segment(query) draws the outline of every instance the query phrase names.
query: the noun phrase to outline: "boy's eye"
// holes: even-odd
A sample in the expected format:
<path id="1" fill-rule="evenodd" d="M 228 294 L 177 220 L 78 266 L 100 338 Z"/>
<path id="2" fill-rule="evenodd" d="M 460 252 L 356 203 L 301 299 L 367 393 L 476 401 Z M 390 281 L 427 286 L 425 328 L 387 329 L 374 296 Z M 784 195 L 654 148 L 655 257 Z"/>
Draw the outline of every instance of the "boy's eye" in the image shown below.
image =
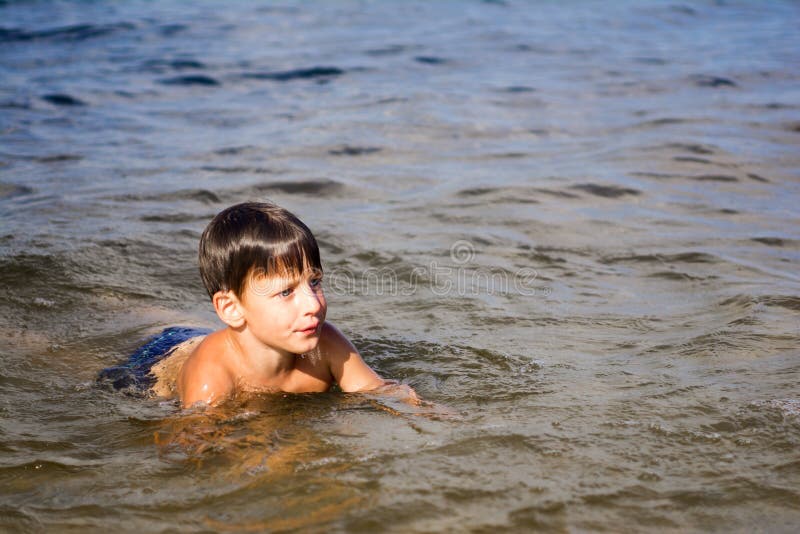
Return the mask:
<path id="1" fill-rule="evenodd" d="M 291 295 L 293 290 L 291 289 L 293 288 L 287 288 L 280 292 L 280 295 L 283 297 L 287 297 Z"/>
<path id="2" fill-rule="evenodd" d="M 314 288 L 321 286 L 322 282 L 322 278 L 314 278 L 310 280 L 310 286 Z"/>

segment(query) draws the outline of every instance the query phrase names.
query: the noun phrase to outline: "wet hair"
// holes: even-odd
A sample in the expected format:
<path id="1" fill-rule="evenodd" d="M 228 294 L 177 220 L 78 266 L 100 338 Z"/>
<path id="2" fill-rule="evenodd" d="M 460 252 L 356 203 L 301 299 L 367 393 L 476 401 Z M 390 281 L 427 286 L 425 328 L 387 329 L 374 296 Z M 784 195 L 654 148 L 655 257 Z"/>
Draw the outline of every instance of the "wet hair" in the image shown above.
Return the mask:
<path id="1" fill-rule="evenodd" d="M 309 269 L 322 271 L 318 244 L 308 227 L 289 211 L 269 202 L 245 202 L 227 208 L 215 216 L 203 232 L 199 246 L 199 265 L 201 277 L 210 297 L 219 291 L 232 291 L 237 297 L 242 298 L 247 282 L 255 276 L 284 276 L 296 279 Z"/>

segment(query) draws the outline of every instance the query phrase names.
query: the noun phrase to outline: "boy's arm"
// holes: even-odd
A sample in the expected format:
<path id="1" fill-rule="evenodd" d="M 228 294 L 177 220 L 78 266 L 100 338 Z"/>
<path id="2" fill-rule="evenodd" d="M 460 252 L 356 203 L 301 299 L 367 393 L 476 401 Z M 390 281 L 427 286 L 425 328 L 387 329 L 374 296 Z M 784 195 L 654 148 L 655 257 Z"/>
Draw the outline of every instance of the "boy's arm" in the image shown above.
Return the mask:
<path id="1" fill-rule="evenodd" d="M 347 392 L 369 391 L 381 387 L 387 383 L 364 362 L 357 350 L 343 334 L 330 323 L 326 322 L 323 326 L 320 341 L 320 351 L 327 360 L 332 374 L 342 391 Z"/>

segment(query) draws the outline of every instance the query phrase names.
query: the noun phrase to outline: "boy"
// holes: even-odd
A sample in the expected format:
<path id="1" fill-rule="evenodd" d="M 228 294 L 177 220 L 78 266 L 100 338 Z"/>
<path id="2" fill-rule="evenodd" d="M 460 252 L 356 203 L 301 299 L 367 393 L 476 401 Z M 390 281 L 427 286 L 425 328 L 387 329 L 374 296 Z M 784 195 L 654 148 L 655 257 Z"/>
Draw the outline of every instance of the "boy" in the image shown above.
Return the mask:
<path id="1" fill-rule="evenodd" d="M 204 337 L 190 337 L 185 329 L 168 329 L 161 334 L 176 334 L 174 347 L 164 359 L 151 368 L 157 380 L 154 389 L 157 394 L 169 396 L 177 391 L 182 406 L 216 405 L 238 392 L 326 392 L 335 381 L 344 392 L 370 391 L 388 385 L 362 359 L 358 352 L 340 331 L 325 321 L 327 308 L 322 286 L 322 271 L 318 245 L 310 230 L 290 212 L 271 203 L 247 202 L 224 209 L 209 224 L 202 235 L 199 248 L 199 265 L 202 279 L 218 316 L 227 326 Z M 399 393 L 413 403 L 418 400 L 412 389 L 401 385 Z"/>

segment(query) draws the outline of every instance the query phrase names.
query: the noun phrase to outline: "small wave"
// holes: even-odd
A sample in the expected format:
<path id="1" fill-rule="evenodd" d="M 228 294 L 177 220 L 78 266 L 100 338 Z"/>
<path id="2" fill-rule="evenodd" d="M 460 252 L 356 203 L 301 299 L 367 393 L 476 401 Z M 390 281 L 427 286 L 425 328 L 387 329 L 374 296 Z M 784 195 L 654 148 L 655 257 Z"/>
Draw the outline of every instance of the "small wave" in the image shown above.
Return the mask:
<path id="1" fill-rule="evenodd" d="M 581 197 L 579 195 L 565 191 L 559 190 L 553 190 L 545 188 L 531 188 L 509 187 L 502 188 L 492 187 L 474 187 L 461 190 L 456 194 L 461 197 L 494 197 L 493 200 L 499 202 L 533 204 L 538 203 L 537 194 L 560 198 L 576 199 Z"/>
<path id="2" fill-rule="evenodd" d="M 214 78 L 204 75 L 186 75 L 159 80 L 159 83 L 166 85 L 187 86 L 219 86 L 222 84 Z"/>
<path id="3" fill-rule="evenodd" d="M 727 78 L 709 75 L 697 75 L 691 76 L 690 79 L 696 86 L 700 87 L 717 88 L 729 87 L 733 88 L 738 86 L 733 80 Z"/>
<path id="4" fill-rule="evenodd" d="M 526 93 L 536 92 L 536 89 L 529 86 L 522 86 L 518 85 L 516 86 L 511 86 L 507 87 L 502 90 L 504 92 L 513 94 Z"/>
<path id="5" fill-rule="evenodd" d="M 569 531 L 567 518 L 567 501 L 561 500 L 545 499 L 541 503 L 533 505 L 527 505 L 523 507 L 515 509 L 509 512 L 508 517 L 513 527 L 522 531 L 543 532 L 565 532 Z"/>
<path id="6" fill-rule="evenodd" d="M 207 221 L 209 216 L 196 214 L 180 213 L 164 213 L 166 214 L 146 215 L 141 217 L 140 220 L 144 222 L 154 222 L 177 223 L 186 223 L 198 221 Z"/>
<path id="7" fill-rule="evenodd" d="M 486 200 L 482 199 L 479 204 L 483 206 L 485 202 L 490 199 L 492 203 L 525 204 L 540 204 L 539 200 L 535 198 L 535 189 L 517 188 L 512 187 L 506 188 L 480 187 L 463 189 L 456 194 L 460 197 L 488 197 Z M 477 204 L 467 204 L 460 207 L 469 207 Z"/>
<path id="8" fill-rule="evenodd" d="M 758 303 L 768 306 L 775 306 L 794 311 L 800 311 L 800 297 L 794 296 L 762 296 L 757 299 Z"/>
<path id="9" fill-rule="evenodd" d="M 214 192 L 204 189 L 188 189 L 155 194 L 145 195 L 140 195 L 130 194 L 111 197 L 112 200 L 123 201 L 141 201 L 172 202 L 178 200 L 188 200 L 201 202 L 205 204 L 212 204 L 221 202 L 220 197 Z"/>
<path id="10" fill-rule="evenodd" d="M 4 100 L 6 101 L 0 101 L 0 109 L 11 109 L 28 110 L 32 109 L 31 103 L 24 101 Z"/>
<path id="11" fill-rule="evenodd" d="M 697 163 L 702 164 L 713 165 L 714 163 L 713 161 L 703 158 L 696 157 L 690 156 L 678 156 L 673 158 L 673 161 L 685 163 Z"/>
<path id="12" fill-rule="evenodd" d="M 44 156 L 34 158 L 34 161 L 47 164 L 52 163 L 58 163 L 72 161 L 79 161 L 83 159 L 83 155 L 71 154 L 56 154 L 52 155 Z"/>
<path id="13" fill-rule="evenodd" d="M 586 192 L 595 196 L 607 198 L 617 198 L 628 195 L 637 196 L 641 194 L 641 191 L 632 188 L 628 188 L 610 185 L 605 185 L 589 183 L 571 186 L 571 189 L 574 189 Z"/>
<path id="14" fill-rule="evenodd" d="M 381 151 L 382 149 L 378 147 L 362 147 L 345 145 L 340 148 L 329 150 L 329 154 L 333 155 L 342 156 L 355 156 L 366 155 L 376 153 Z"/>
<path id="15" fill-rule="evenodd" d="M 663 58 L 653 57 L 639 57 L 632 59 L 637 63 L 646 65 L 661 66 L 669 64 L 669 62 Z"/>
<path id="16" fill-rule="evenodd" d="M 764 104 L 754 104 L 753 107 L 758 109 L 775 110 L 781 110 L 796 109 L 798 106 L 791 104 L 784 103 L 778 102 L 771 102 Z"/>
<path id="17" fill-rule="evenodd" d="M 648 178 L 660 180 L 667 180 L 679 178 L 683 177 L 683 175 L 675 174 L 664 173 L 650 172 L 631 172 L 630 175 L 635 177 Z"/>
<path id="18" fill-rule="evenodd" d="M 1 524 L 12 532 L 17 531 L 22 532 L 46 531 L 45 527 L 37 517 L 33 511 L 23 511 L 19 506 L 5 505 L 0 505 L 0 517 L 2 517 Z M 0 2 L 0 6 L 3 6 L 2 2 Z"/>
<path id="19" fill-rule="evenodd" d="M 647 275 L 651 278 L 657 278 L 674 281 L 698 281 L 707 280 L 710 278 L 717 278 L 713 276 L 711 277 L 694 276 L 684 272 L 674 271 L 660 271 Z"/>
<path id="20" fill-rule="evenodd" d="M 35 190 L 28 186 L 17 184 L 0 183 L 0 200 L 3 200 L 30 194 Z"/>
<path id="21" fill-rule="evenodd" d="M 769 183 L 769 180 L 756 174 L 751 173 L 747 173 L 747 177 L 755 181 L 756 181 L 764 183 Z"/>
<path id="22" fill-rule="evenodd" d="M 496 193 L 501 189 L 493 187 L 477 187 L 475 188 L 470 188 L 461 190 L 457 194 L 460 196 L 484 196 L 490 194 Z"/>
<path id="23" fill-rule="evenodd" d="M 686 252 L 674 254 L 639 254 L 616 256 L 604 257 L 598 261 L 605 264 L 630 263 L 642 263 L 665 264 L 675 263 L 706 264 L 718 263 L 720 259 L 710 254 L 698 252 Z"/>
<path id="24" fill-rule="evenodd" d="M 59 93 L 50 94 L 44 95 L 40 98 L 52 104 L 60 106 L 84 106 L 87 104 L 85 102 L 77 98 L 67 94 Z"/>
<path id="25" fill-rule="evenodd" d="M 716 152 L 714 149 L 705 145 L 692 143 L 669 143 L 655 148 L 664 148 L 673 149 L 700 155 L 710 155 Z"/>
<path id="26" fill-rule="evenodd" d="M 757 237 L 750 240 L 756 242 L 766 245 L 777 247 L 781 247 L 785 246 L 786 242 L 785 240 L 780 238 L 774 237 Z"/>
<path id="27" fill-rule="evenodd" d="M 571 199 L 580 198 L 578 195 L 561 190 L 555 190 L 544 188 L 535 188 L 534 191 L 550 196 L 561 198 L 567 198 Z"/>
<path id="28" fill-rule="evenodd" d="M 712 182 L 716 182 L 727 183 L 738 182 L 739 180 L 737 177 L 729 175 L 699 175 L 690 177 L 693 181 Z"/>
<path id="29" fill-rule="evenodd" d="M 641 122 L 635 125 L 635 127 L 643 127 L 662 126 L 684 124 L 688 123 L 695 122 L 694 120 L 690 119 L 671 117 L 665 117 L 663 118 L 653 119 Z"/>
<path id="30" fill-rule="evenodd" d="M 249 145 L 242 146 L 226 147 L 212 151 L 216 154 L 225 156 L 230 155 L 239 155 L 248 151 L 256 149 L 254 147 Z"/>
<path id="31" fill-rule="evenodd" d="M 188 26 L 184 24 L 167 24 L 159 27 L 159 31 L 163 36 L 167 37 L 171 37 L 188 29 Z"/>
<path id="32" fill-rule="evenodd" d="M 442 58 L 434 56 L 416 56 L 414 59 L 416 62 L 429 65 L 442 65 L 450 62 L 449 60 Z"/>
<path id="33" fill-rule="evenodd" d="M 205 69 L 206 65 L 200 61 L 187 59 L 178 59 L 172 60 L 156 59 L 145 62 L 142 67 L 142 70 L 161 72 L 165 70 L 175 70 L 179 71 L 186 70 L 198 70 Z"/>
<path id="34" fill-rule="evenodd" d="M 336 67 L 310 67 L 312 68 L 296 69 L 283 71 L 260 73 L 246 73 L 241 76 L 250 79 L 279 81 L 284 82 L 297 80 L 318 79 L 328 79 L 343 75 L 345 71 Z"/>
<path id="35" fill-rule="evenodd" d="M 274 191 L 290 194 L 311 194 L 330 195 L 338 193 L 344 189 L 344 185 L 338 182 L 331 180 L 306 180 L 308 181 L 288 182 L 290 181 L 264 183 L 253 186 L 248 190 L 258 193 L 262 193 Z"/>
<path id="36" fill-rule="evenodd" d="M 83 471 L 86 466 L 79 465 L 73 461 L 69 463 L 62 461 L 34 460 L 25 463 L 9 466 L 0 467 L 0 474 L 4 477 L 18 473 L 40 473 L 46 477 L 53 477 L 55 473 L 74 474 Z"/>
<path id="37" fill-rule="evenodd" d="M 211 172 L 215 172 L 229 174 L 272 174 L 277 172 L 271 169 L 260 167 L 232 166 L 228 167 L 218 166 L 203 166 L 200 170 Z"/>
<path id="38" fill-rule="evenodd" d="M 365 53 L 371 56 L 379 57 L 391 55 L 396 55 L 401 53 L 405 51 L 407 47 L 400 45 L 390 45 L 385 47 L 367 50 Z"/>
<path id="39" fill-rule="evenodd" d="M 81 41 L 110 34 L 115 32 L 135 29 L 135 25 L 128 23 L 117 23 L 119 24 L 98 25 L 86 24 L 72 25 L 37 31 L 29 31 L 18 29 L 0 28 L 0 42 L 24 42 L 40 40 Z"/>

